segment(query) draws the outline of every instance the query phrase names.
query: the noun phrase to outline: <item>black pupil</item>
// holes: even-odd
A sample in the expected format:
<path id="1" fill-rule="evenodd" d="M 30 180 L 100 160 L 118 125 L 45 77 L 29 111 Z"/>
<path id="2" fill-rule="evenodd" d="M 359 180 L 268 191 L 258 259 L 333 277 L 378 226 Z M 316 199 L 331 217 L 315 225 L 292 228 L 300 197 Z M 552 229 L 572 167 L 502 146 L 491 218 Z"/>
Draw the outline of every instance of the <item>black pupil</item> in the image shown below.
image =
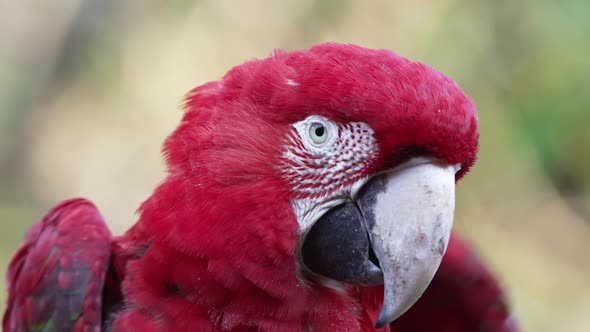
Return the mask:
<path id="1" fill-rule="evenodd" d="M 317 125 L 315 128 L 315 135 L 319 137 L 323 136 L 325 131 L 325 128 L 321 125 Z"/>

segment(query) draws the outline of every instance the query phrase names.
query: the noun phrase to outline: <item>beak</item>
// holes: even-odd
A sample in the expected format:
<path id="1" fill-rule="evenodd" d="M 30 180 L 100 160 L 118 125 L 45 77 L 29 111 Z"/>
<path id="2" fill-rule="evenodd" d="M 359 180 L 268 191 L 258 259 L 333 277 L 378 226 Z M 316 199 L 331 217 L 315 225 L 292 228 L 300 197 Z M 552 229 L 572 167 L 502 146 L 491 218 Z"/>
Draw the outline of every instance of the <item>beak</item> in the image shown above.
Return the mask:
<path id="1" fill-rule="evenodd" d="M 387 173 L 376 176 L 361 188 L 355 200 L 336 207 L 324 214 L 310 230 L 303 244 L 302 251 L 303 262 L 314 273 L 340 281 L 365 286 L 384 284 L 384 303 L 375 327 L 382 328 L 400 316 L 418 300 L 429 284 L 440 264 L 450 237 L 454 213 L 456 166 L 443 164 L 433 159 L 416 158 Z"/>

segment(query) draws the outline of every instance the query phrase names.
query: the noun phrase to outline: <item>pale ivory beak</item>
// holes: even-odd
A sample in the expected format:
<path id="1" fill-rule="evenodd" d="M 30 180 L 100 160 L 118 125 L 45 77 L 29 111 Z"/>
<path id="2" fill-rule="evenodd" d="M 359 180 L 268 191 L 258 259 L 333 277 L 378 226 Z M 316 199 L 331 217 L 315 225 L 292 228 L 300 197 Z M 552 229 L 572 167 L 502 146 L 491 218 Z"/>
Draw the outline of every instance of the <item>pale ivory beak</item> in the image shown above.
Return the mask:
<path id="1" fill-rule="evenodd" d="M 377 328 L 385 326 L 400 316 L 416 302 L 427 288 L 441 262 L 449 240 L 454 216 L 455 198 L 455 176 L 458 166 L 443 164 L 436 160 L 420 158 L 407 163 L 388 173 L 375 177 L 360 191 L 357 201 L 368 231 L 371 244 L 383 272 L 384 288 L 384 303 L 379 317 L 376 323 Z"/>

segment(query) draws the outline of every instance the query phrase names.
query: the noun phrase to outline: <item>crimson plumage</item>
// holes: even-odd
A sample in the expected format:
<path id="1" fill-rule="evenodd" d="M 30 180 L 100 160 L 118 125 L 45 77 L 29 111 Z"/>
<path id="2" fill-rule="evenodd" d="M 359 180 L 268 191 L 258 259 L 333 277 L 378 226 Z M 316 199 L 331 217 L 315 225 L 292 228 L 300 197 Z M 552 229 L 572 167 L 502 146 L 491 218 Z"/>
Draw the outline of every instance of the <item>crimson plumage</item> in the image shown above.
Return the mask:
<path id="1" fill-rule="evenodd" d="M 3 319 L 3 331 L 43 331 L 46 324 L 49 330 L 60 331 L 98 331 L 102 324 L 102 292 L 104 281 L 110 258 L 111 234 L 98 211 L 90 202 L 80 199 L 73 199 L 62 202 L 54 208 L 38 223 L 32 226 L 25 237 L 25 241 L 11 261 L 7 274 L 9 293 L 7 309 Z"/>
<path id="2" fill-rule="evenodd" d="M 93 269 L 92 287 L 104 287 L 102 329 L 117 331 L 211 330 L 244 331 L 372 331 L 383 302 L 383 287 L 337 283 L 338 287 L 329 287 L 307 272 L 298 255 L 304 224 L 292 202 L 302 200 L 313 203 L 349 192 L 357 182 L 397 167 L 412 157 L 425 156 L 450 165 L 461 165 L 455 179 L 460 179 L 475 162 L 478 145 L 477 116 L 474 105 L 453 81 L 428 66 L 408 60 L 386 50 L 371 50 L 352 45 L 324 44 L 309 49 L 289 53 L 278 51 L 266 59 L 250 61 L 231 70 L 222 80 L 205 84 L 191 91 L 186 100 L 186 112 L 180 124 L 163 145 L 169 174 L 139 209 L 139 221 L 125 234 L 105 242 L 102 234 L 96 238 L 109 265 Z M 46 253 L 53 240 L 29 240 L 11 263 L 9 275 L 10 302 L 4 321 L 4 330 L 17 331 L 47 318 L 34 309 L 24 314 L 19 302 L 36 301 L 32 293 L 48 294 L 52 290 L 39 283 L 22 290 L 17 286 L 32 274 L 27 268 L 13 268 Z M 330 156 L 308 149 L 297 126 L 311 117 L 318 118 L 334 128 L 335 140 L 350 147 L 350 151 L 330 151 Z M 451 240 L 448 251 L 463 253 L 446 257 L 440 271 L 453 280 L 461 280 L 472 270 L 463 268 L 471 263 L 465 254 L 471 249 Z M 430 297 L 430 290 L 416 307 L 425 318 L 439 295 Z M 490 326 L 486 305 L 464 319 Z M 369 145 L 371 153 L 355 159 L 359 151 L 351 147 L 361 142 Z M 91 248 L 81 244 L 60 254 L 67 258 Z M 465 302 L 458 301 L 451 303 L 450 313 L 464 312 Z M 502 294 L 499 290 L 484 294 L 493 306 Z M 491 319 L 501 325 L 509 316 L 505 309 Z M 59 206 L 60 218 L 74 218 L 75 212 Z M 83 231 L 73 228 L 63 234 L 72 238 L 81 237 Z M 455 332 L 467 332 L 473 325 L 457 324 Z M 91 219 L 99 231 L 105 227 L 101 218 Z M 82 319 L 94 313 L 80 308 Z M 482 264 L 473 268 L 489 276 Z M 90 203 L 75 200 L 82 210 Z M 82 283 L 76 286 L 85 292 L 90 286 Z M 345 141 L 340 135 L 346 130 L 351 130 Z M 347 173 L 354 159 L 357 169 Z M 304 171 L 306 167 L 316 169 L 315 173 Z M 474 296 L 477 290 L 460 295 Z M 399 324 L 408 324 L 403 315 Z M 437 317 L 431 324 L 445 321 Z M 416 317 L 411 310 L 406 317 Z M 329 169 L 333 177 L 324 176 Z"/>

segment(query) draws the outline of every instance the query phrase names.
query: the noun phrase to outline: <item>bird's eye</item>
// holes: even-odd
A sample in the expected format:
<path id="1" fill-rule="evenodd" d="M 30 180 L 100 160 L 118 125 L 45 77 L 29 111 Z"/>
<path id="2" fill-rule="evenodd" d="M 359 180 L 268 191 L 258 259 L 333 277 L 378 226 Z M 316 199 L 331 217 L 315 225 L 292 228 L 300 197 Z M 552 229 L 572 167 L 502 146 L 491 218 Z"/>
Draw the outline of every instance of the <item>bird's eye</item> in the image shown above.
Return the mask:
<path id="1" fill-rule="evenodd" d="M 293 124 L 297 132 L 307 149 L 315 153 L 324 153 L 326 148 L 327 147 L 331 146 L 338 137 L 339 131 L 337 124 L 326 118 L 316 115 L 309 115 L 306 119 Z"/>
<path id="2" fill-rule="evenodd" d="M 321 144 L 325 143 L 328 137 L 328 132 L 326 126 L 322 123 L 318 122 L 314 122 L 310 125 L 309 130 L 309 135 L 313 142 L 317 144 Z"/>

